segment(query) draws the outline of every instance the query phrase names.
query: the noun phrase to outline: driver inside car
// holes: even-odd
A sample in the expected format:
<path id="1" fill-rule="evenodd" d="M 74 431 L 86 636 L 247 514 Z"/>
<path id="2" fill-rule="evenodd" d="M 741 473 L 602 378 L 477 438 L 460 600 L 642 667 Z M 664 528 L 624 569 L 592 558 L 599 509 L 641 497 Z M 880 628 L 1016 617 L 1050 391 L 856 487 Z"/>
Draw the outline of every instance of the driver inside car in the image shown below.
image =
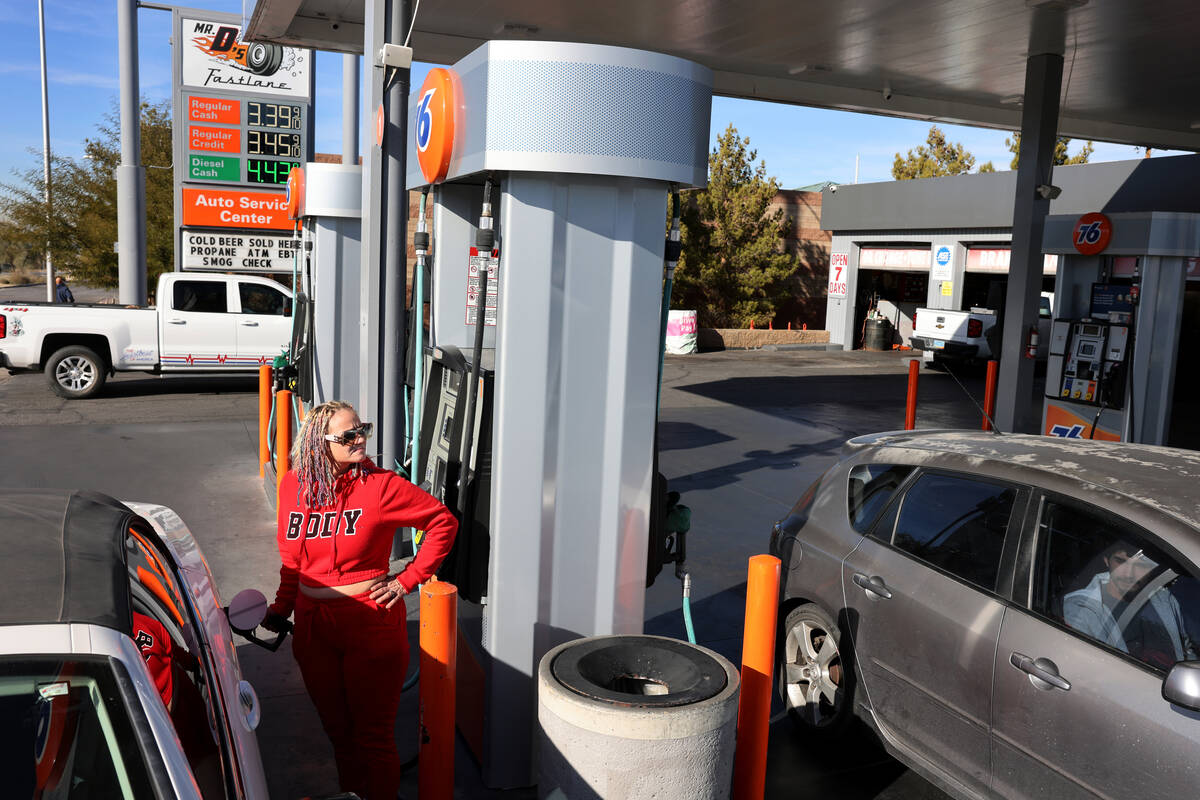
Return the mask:
<path id="1" fill-rule="evenodd" d="M 1067 594 L 1063 599 L 1064 620 L 1077 631 L 1129 654 L 1147 664 L 1165 670 L 1178 661 L 1196 659 L 1196 648 L 1187 633 L 1179 603 L 1165 586 L 1153 588 L 1146 597 L 1148 579 L 1163 573 L 1158 561 L 1127 541 L 1117 540 L 1104 551 L 1105 570 L 1097 573 L 1084 588 Z"/>

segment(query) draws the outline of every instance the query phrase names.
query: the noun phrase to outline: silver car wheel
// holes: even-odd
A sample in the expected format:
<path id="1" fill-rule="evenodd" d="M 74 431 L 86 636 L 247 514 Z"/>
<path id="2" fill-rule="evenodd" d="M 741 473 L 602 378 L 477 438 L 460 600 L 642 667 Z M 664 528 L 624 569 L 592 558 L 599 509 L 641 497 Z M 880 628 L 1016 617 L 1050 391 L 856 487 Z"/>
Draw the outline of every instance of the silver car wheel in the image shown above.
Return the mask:
<path id="1" fill-rule="evenodd" d="M 835 633 L 830 630 L 831 626 L 815 615 L 803 614 L 788 628 L 784 645 L 784 676 L 788 711 L 812 728 L 822 728 L 833 724 L 840 719 L 844 695 L 842 663 Z"/>
<path id="2" fill-rule="evenodd" d="M 89 359 L 76 355 L 66 357 L 59 362 L 55 369 L 55 380 L 65 389 L 74 393 L 84 392 L 95 383 L 97 374 L 96 365 Z"/>

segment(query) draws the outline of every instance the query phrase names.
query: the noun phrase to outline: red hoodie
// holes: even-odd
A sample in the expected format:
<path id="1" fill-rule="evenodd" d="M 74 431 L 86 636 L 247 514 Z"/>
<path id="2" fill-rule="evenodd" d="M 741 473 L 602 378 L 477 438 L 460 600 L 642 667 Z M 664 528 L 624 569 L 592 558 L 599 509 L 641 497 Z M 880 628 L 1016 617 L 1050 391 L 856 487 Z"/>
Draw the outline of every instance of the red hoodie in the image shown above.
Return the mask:
<path id="1" fill-rule="evenodd" d="M 395 530 L 403 526 L 425 531 L 417 556 L 396 576 L 407 594 L 432 576 L 452 547 L 458 521 L 443 504 L 396 473 L 379 468 L 367 460 L 359 469 L 350 469 L 336 480 L 334 505 L 310 509 L 298 500 L 298 479 L 292 470 L 285 473 L 279 494 L 278 525 L 278 544 L 281 556 L 280 585 L 271 610 L 287 618 L 293 611 L 299 580 L 312 587 L 340 586 L 358 582 L 387 573 Z"/>

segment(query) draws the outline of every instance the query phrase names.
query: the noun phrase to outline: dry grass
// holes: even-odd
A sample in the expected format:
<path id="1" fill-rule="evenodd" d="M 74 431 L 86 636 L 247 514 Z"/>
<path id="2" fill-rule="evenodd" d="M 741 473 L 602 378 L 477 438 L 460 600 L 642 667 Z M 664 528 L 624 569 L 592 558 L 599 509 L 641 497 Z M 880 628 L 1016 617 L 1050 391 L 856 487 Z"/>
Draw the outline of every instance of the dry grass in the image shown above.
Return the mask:
<path id="1" fill-rule="evenodd" d="M 0 273 L 0 286 L 7 286 L 31 284 L 36 283 L 44 279 L 44 275 L 37 273 L 22 271 L 7 272 Z"/>

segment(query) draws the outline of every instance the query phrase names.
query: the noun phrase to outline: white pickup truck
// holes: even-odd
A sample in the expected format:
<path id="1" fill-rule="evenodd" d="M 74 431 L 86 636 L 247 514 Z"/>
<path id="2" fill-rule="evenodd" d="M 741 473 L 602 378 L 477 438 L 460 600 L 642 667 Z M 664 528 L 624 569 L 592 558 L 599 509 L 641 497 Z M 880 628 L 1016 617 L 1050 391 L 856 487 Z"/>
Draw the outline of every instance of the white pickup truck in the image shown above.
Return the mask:
<path id="1" fill-rule="evenodd" d="M 91 397 L 101 390 L 108 376 L 117 371 L 142 371 L 154 373 L 222 373 L 251 372 L 272 361 L 289 342 L 292 329 L 292 293 L 272 280 L 251 276 L 170 272 L 160 275 L 157 292 L 158 307 L 127 307 L 99 304 L 64 305 L 41 302 L 0 304 L 0 365 L 12 371 L 45 370 L 50 387 L 61 397 L 72 399 Z"/>
<path id="2" fill-rule="evenodd" d="M 912 347 L 923 352 L 923 362 L 929 366 L 944 361 L 984 361 L 993 358 L 999 344 L 998 316 L 994 310 L 974 307 L 967 311 L 944 309 L 917 308 L 912 339 Z M 1052 313 L 1053 293 L 1042 291 L 1039 302 L 1037 359 L 1046 359 Z"/>

